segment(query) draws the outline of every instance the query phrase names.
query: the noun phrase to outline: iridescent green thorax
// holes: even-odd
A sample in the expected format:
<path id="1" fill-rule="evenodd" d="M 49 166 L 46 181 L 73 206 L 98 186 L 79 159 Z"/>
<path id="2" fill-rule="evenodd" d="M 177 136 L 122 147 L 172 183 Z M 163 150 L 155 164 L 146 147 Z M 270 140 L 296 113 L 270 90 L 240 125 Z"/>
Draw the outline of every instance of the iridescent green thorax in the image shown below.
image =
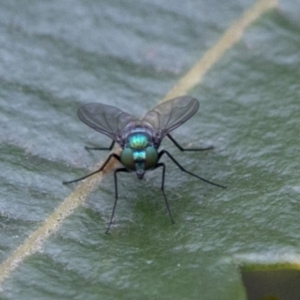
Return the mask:
<path id="1" fill-rule="evenodd" d="M 149 140 L 148 136 L 144 133 L 136 133 L 130 136 L 129 135 L 127 147 L 129 147 L 134 150 L 141 150 L 146 148 L 149 144 Z"/>

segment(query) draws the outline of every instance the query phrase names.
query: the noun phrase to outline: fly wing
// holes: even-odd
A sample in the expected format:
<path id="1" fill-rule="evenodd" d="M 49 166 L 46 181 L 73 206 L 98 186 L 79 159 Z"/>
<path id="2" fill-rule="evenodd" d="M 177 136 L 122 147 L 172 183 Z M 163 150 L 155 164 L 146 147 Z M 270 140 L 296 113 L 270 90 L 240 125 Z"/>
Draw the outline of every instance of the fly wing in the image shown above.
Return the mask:
<path id="1" fill-rule="evenodd" d="M 118 142 L 124 132 L 125 128 L 127 128 L 132 124 L 133 126 L 138 119 L 137 119 L 117 108 L 112 106 L 98 103 L 89 103 L 82 106 L 78 109 L 78 116 L 80 120 L 95 130 L 101 133 L 106 135 L 115 141 Z"/>
<path id="2" fill-rule="evenodd" d="M 152 110 L 147 113 L 142 120 L 142 125 L 149 126 L 155 128 L 157 136 L 161 139 L 170 132 L 178 127 L 184 123 L 196 113 L 199 107 L 199 103 L 198 100 L 190 96 L 182 96 L 167 101 L 157 106 Z"/>

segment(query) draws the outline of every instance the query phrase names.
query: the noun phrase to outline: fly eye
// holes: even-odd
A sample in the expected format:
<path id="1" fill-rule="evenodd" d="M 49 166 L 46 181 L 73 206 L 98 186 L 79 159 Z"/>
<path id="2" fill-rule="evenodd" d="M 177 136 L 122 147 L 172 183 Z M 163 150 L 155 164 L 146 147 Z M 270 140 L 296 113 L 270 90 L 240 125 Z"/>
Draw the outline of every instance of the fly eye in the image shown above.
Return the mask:
<path id="1" fill-rule="evenodd" d="M 154 167 L 155 167 L 156 163 L 157 163 L 158 155 L 157 149 L 153 147 L 147 147 L 146 150 L 145 168 L 146 169 L 150 169 Z"/>
<path id="2" fill-rule="evenodd" d="M 135 170 L 135 164 L 133 155 L 133 151 L 131 149 L 127 148 L 123 150 L 121 154 L 121 162 L 127 169 L 131 170 Z"/>

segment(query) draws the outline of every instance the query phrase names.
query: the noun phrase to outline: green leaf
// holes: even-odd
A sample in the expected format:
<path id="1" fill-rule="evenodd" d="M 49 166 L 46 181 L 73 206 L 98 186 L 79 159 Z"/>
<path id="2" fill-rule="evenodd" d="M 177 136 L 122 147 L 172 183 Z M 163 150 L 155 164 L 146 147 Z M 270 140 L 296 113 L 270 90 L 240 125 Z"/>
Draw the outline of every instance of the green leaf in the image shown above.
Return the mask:
<path id="1" fill-rule="evenodd" d="M 300 168 L 299 154 L 300 98 L 299 20 L 300 6 L 296 1 L 287 1 L 257 17 L 248 29 L 241 26 L 241 40 L 236 31 L 231 37 L 239 42 L 222 47 L 218 58 L 205 70 L 202 83 L 189 85 L 179 80 L 204 56 L 225 36 L 228 28 L 243 16 L 245 11 L 255 5 L 255 1 L 116 1 L 32 1 L 28 3 L 14 0 L 0 3 L 0 77 L 1 171 L 0 232 L 1 262 L 0 271 L 1 299 L 167 299 L 246 300 L 240 269 L 271 269 L 282 268 L 299 269 L 300 261 L 299 201 L 300 191 L 298 175 Z M 213 145 L 215 150 L 204 153 L 182 153 L 166 139 L 162 144 L 186 169 L 212 181 L 229 186 L 226 191 L 204 183 L 183 173 L 167 158 L 166 192 L 176 224 L 171 224 L 160 189 L 161 175 L 159 170 L 148 172 L 144 181 L 139 181 L 134 174 L 120 174 L 119 179 L 119 200 L 113 226 L 109 235 L 104 234 L 114 201 L 113 173 L 109 173 L 76 186 L 64 186 L 60 182 L 85 175 L 108 156 L 108 152 L 85 152 L 84 145 L 109 147 L 110 140 L 89 128 L 77 119 L 76 113 L 79 106 L 90 101 L 114 105 L 136 116 L 141 116 L 156 105 L 178 81 L 187 89 L 186 93 L 200 99 L 200 111 L 184 125 L 174 131 L 174 136 L 182 146 L 201 147 Z M 195 82 L 202 80 L 194 76 Z"/>

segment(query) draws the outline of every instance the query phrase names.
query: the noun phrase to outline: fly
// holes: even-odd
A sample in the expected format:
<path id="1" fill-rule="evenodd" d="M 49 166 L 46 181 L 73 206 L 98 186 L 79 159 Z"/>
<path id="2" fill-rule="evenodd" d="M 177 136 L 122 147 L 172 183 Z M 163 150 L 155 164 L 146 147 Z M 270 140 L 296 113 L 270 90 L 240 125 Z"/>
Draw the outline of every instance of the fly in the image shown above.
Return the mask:
<path id="1" fill-rule="evenodd" d="M 117 174 L 121 172 L 135 172 L 139 180 L 144 178 L 145 171 L 162 168 L 162 173 L 161 190 L 163 194 L 166 206 L 172 223 L 174 222 L 170 208 L 164 189 L 166 165 L 159 161 L 163 155 L 168 156 L 179 169 L 184 172 L 205 182 L 218 187 L 225 188 L 225 186 L 212 182 L 186 170 L 168 151 L 164 150 L 159 151 L 160 144 L 164 137 L 168 137 L 180 151 L 201 151 L 213 149 L 213 147 L 187 149 L 182 147 L 178 143 L 169 133 L 180 126 L 193 116 L 198 111 L 199 105 L 198 100 L 190 96 L 181 96 L 165 102 L 157 106 L 146 114 L 141 120 L 113 106 L 97 103 L 89 103 L 82 106 L 78 109 L 78 115 L 79 119 L 90 127 L 112 139 L 111 145 L 106 148 L 97 148 L 85 147 L 89 150 L 111 150 L 115 143 L 119 144 L 122 150 L 120 156 L 115 153 L 111 153 L 103 164 L 98 170 L 77 179 L 69 181 L 64 181 L 63 184 L 68 184 L 80 181 L 102 171 L 112 158 L 116 159 L 124 166 L 114 170 L 115 199 L 108 227 L 105 233 L 108 233 L 112 223 L 118 199 Z"/>

